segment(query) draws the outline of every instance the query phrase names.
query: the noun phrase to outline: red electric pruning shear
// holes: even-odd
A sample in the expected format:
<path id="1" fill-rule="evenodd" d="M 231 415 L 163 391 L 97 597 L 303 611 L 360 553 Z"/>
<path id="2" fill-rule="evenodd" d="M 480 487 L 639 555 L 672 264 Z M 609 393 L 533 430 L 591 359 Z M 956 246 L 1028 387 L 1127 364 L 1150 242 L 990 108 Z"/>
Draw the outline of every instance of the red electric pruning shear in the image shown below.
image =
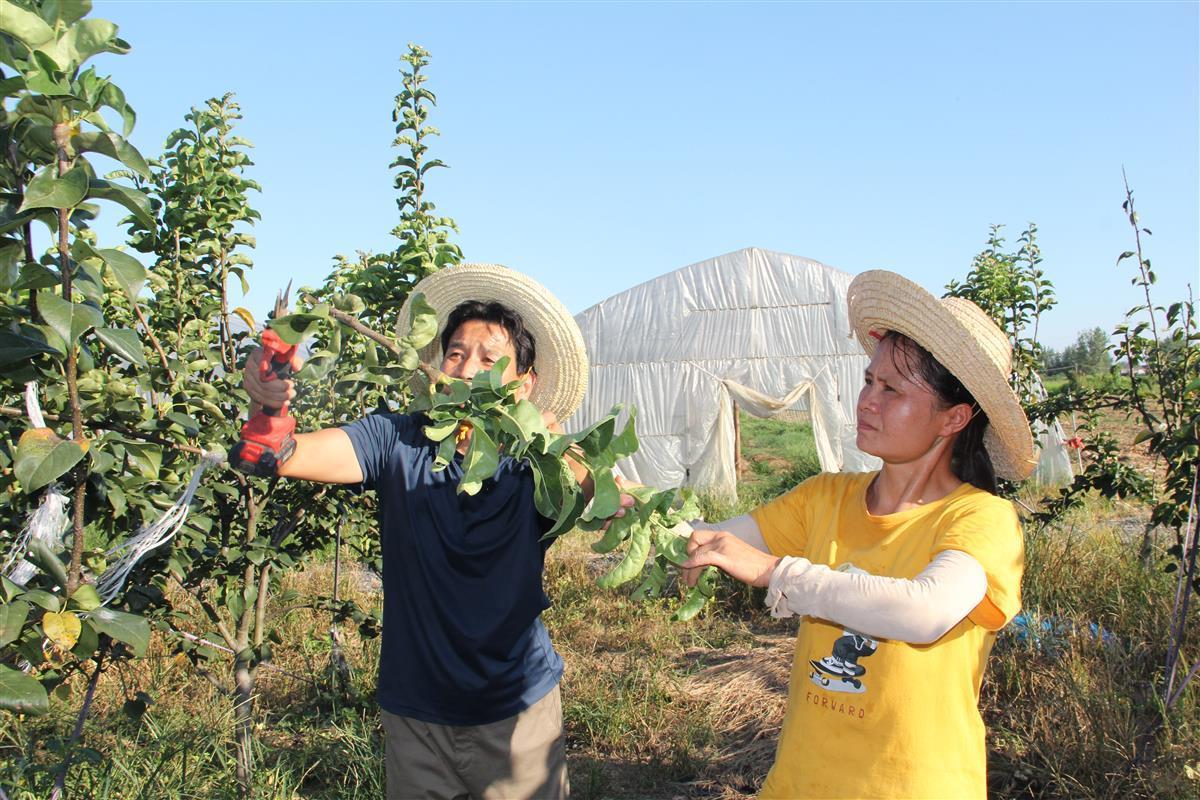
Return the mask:
<path id="1" fill-rule="evenodd" d="M 236 469 L 251 475 L 267 477 L 276 475 L 278 469 L 294 452 L 296 445 L 294 434 L 296 425 L 286 403 L 279 408 L 263 408 L 243 425 L 240 439 L 230 453 L 229 461 Z M 262 332 L 261 341 L 263 352 L 259 365 L 259 378 L 264 381 L 289 378 L 292 374 L 292 361 L 297 349 L 297 345 L 288 345 L 272 330 L 268 328 Z M 291 282 L 278 297 L 274 311 L 274 319 L 287 313 Z"/>

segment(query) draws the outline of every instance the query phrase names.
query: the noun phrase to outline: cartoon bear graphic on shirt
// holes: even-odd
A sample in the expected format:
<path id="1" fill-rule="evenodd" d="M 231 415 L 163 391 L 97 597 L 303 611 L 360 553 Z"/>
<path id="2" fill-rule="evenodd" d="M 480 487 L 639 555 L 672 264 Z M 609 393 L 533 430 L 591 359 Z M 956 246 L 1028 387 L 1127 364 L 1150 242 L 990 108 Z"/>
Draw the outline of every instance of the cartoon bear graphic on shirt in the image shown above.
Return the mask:
<path id="1" fill-rule="evenodd" d="M 831 654 L 818 659 L 809 659 L 812 670 L 810 677 L 814 684 L 830 691 L 849 693 L 863 693 L 867 690 L 861 678 L 867 671 L 865 667 L 858 663 L 859 659 L 869 656 L 874 653 L 878 645 L 875 639 L 847 628 L 843 630 L 843 634 L 834 642 Z M 838 571 L 865 575 L 869 573 L 847 563 L 838 567 Z"/>

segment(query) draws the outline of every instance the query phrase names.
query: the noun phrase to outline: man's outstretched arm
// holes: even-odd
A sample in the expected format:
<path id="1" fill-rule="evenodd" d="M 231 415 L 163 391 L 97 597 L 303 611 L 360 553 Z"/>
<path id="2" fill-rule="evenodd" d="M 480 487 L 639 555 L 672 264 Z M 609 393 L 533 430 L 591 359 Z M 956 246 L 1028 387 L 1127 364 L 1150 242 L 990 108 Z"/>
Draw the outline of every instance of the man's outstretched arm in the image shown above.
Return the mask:
<path id="1" fill-rule="evenodd" d="M 364 478 L 352 443 L 348 435 L 340 428 L 327 428 L 315 432 L 295 434 L 296 447 L 291 457 L 278 467 L 277 474 L 281 476 L 327 483 L 360 483 Z M 257 348 L 248 358 L 243 374 L 243 385 L 253 402 L 250 413 L 254 414 L 262 407 L 278 408 L 291 401 L 296 394 L 292 380 L 263 380 L 258 369 L 263 350 Z M 293 370 L 299 370 L 301 363 L 298 355 L 293 362 Z"/>

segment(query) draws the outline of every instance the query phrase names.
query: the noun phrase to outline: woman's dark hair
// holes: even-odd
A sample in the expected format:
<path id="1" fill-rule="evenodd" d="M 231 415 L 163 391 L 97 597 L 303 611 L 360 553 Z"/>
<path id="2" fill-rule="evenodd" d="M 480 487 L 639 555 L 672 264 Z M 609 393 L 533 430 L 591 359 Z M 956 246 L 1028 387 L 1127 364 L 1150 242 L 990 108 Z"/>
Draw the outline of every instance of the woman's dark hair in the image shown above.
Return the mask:
<path id="1" fill-rule="evenodd" d="M 471 321 L 480 321 L 501 326 L 507 333 L 516 353 L 516 369 L 518 374 L 524 374 L 534 367 L 536 355 L 534 338 L 526 327 L 523 319 L 517 312 L 496 301 L 487 302 L 470 300 L 459 304 L 450 314 L 441 335 L 440 340 L 443 354 L 447 351 L 452 335 L 465 323 Z"/>
<path id="2" fill-rule="evenodd" d="M 989 423 L 986 415 L 963 384 L 927 350 L 910 338 L 895 331 L 887 331 L 881 341 L 893 341 L 893 365 L 905 375 L 928 386 L 945 407 L 965 403 L 973 409 L 973 417 L 955 440 L 951 456 L 951 469 L 958 479 L 994 494 L 997 492 L 997 482 L 991 459 L 984 446 L 984 434 Z"/>

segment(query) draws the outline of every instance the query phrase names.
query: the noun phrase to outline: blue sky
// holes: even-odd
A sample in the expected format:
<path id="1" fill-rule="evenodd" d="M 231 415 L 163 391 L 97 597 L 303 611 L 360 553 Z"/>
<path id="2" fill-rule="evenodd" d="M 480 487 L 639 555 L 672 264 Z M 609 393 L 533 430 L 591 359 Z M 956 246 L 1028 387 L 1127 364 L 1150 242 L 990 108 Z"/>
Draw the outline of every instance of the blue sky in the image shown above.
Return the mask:
<path id="1" fill-rule="evenodd" d="M 946 281 L 964 276 L 993 223 L 1003 223 L 1012 241 L 1031 220 L 1038 224 L 1046 271 L 1061 301 L 1042 322 L 1042 341 L 1060 349 L 1088 326 L 1111 328 L 1138 299 L 1116 257 L 1133 243 L 1121 211 L 1123 166 L 1135 191 L 1163 303 L 1183 298 L 1200 265 L 1200 3 L 655 3 L 144 2 L 96 0 L 93 15 L 116 22 L 133 51 L 99 60 L 140 113 L 132 141 L 153 157 L 191 106 L 233 90 L 246 115 L 239 132 L 254 143 L 252 176 L 263 185 L 248 307 L 261 318 L 286 280 L 316 284 L 328 273 L 335 253 L 390 249 L 397 215 L 390 171 L 393 97 L 400 90 L 399 58 L 410 40 L 432 51 L 428 85 L 439 97 L 432 121 L 442 132 L 431 153 L 452 166 L 430 176 L 430 197 L 461 226 L 459 241 L 469 260 L 502 262 L 542 280 L 574 313 L 658 274 L 745 246 L 757 246 L 802 255 L 852 273 L 874 268 L 893 269 L 940 293 Z"/>

